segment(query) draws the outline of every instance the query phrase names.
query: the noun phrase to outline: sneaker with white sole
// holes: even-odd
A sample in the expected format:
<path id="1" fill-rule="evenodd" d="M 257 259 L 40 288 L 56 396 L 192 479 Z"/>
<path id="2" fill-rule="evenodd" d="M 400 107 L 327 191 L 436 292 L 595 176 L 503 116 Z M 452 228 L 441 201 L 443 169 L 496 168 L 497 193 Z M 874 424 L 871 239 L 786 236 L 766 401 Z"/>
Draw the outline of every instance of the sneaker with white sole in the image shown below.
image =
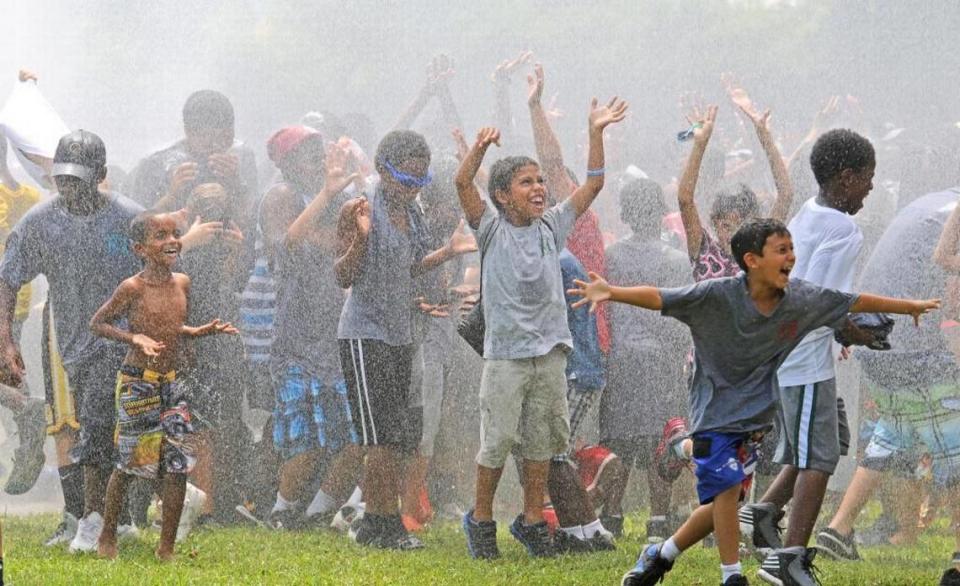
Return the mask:
<path id="1" fill-rule="evenodd" d="M 838 561 L 858 561 L 862 559 L 858 551 L 854 535 L 844 535 L 834 529 L 827 527 L 818 532 L 816 536 L 816 544 L 821 553 L 831 559 Z"/>
<path id="2" fill-rule="evenodd" d="M 117 529 L 117 538 L 120 540 L 135 540 L 139 538 L 140 534 L 140 530 L 136 525 L 131 523 L 132 524 L 127 524 L 119 525 Z"/>
<path id="3" fill-rule="evenodd" d="M 68 550 L 71 554 L 86 552 L 91 552 L 96 551 L 98 545 L 98 541 L 103 528 L 103 518 L 98 512 L 92 512 L 79 521 L 76 534 L 70 544 Z"/>
<path id="4" fill-rule="evenodd" d="M 64 512 L 62 520 L 54 532 L 44 543 L 44 547 L 51 547 L 65 543 L 69 544 L 74 538 L 77 532 L 79 522 L 75 516 L 68 512 Z"/>
<path id="5" fill-rule="evenodd" d="M 342 505 L 334 517 L 330 525 L 333 529 L 342 532 L 348 532 L 354 523 L 363 517 L 365 510 L 365 503 L 361 502 L 354 505 L 349 503 Z"/>
<path id="6" fill-rule="evenodd" d="M 200 515 L 207 498 L 206 493 L 198 488 L 187 482 L 183 508 L 176 532 L 176 543 L 181 543 L 186 539 L 192 529 L 195 522 Z"/>
<path id="7" fill-rule="evenodd" d="M 741 534 L 750 538 L 747 545 L 752 545 L 755 550 L 774 550 L 783 548 L 781 536 L 782 529 L 779 524 L 785 513 L 771 503 L 760 502 L 743 505 L 738 512 L 738 516 Z"/>

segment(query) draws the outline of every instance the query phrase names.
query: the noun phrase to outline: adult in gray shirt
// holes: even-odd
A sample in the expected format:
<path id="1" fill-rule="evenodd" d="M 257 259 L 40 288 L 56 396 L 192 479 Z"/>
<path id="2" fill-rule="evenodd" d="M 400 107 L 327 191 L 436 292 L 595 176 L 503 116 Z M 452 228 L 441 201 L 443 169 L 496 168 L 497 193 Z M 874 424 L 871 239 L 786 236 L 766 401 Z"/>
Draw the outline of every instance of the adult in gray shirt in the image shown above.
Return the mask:
<path id="1" fill-rule="evenodd" d="M 114 397 L 115 376 L 127 349 L 122 345 L 93 336 L 88 324 L 93 314 L 113 293 L 119 283 L 139 270 L 140 265 L 130 248 L 128 234 L 129 223 L 143 208 L 124 197 L 99 191 L 98 184 L 106 175 L 106 153 L 101 139 L 91 132 L 80 130 L 64 136 L 60 141 L 54 159 L 53 174 L 59 195 L 34 207 L 14 227 L 9 237 L 0 270 L 0 353 L 5 381 L 16 386 L 25 376 L 23 362 L 10 332 L 16 294 L 20 287 L 41 273 L 47 278 L 60 351 L 77 407 L 80 425 L 79 440 L 72 453 L 73 458 L 84 467 L 84 515 L 70 551 L 93 551 L 100 533 L 106 481 L 113 463 Z"/>

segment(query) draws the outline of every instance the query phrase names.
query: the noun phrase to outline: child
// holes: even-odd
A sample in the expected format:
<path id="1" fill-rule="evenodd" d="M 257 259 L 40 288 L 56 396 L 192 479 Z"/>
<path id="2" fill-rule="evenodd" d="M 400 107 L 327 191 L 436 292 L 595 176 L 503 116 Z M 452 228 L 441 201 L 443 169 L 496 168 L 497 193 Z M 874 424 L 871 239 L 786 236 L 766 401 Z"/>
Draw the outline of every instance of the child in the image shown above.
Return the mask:
<path id="1" fill-rule="evenodd" d="M 108 484 L 104 525 L 98 544 L 98 555 L 113 559 L 117 556 L 116 533 L 119 513 L 132 475 L 149 478 L 162 477 L 163 514 L 160 543 L 156 551 L 157 557 L 164 562 L 172 559 L 176 531 L 184 500 L 186 476 L 195 461 L 190 439 L 192 428 L 189 407 L 183 393 L 179 391 L 174 370 L 177 364 L 180 335 L 197 337 L 220 333 L 237 334 L 237 330 L 229 324 L 214 320 L 200 327 L 185 326 L 190 280 L 185 274 L 170 271 L 179 257 L 181 246 L 177 220 L 172 215 L 144 213 L 134 219 L 130 228 L 134 251 L 145 263 L 144 270 L 122 282 L 112 296 L 92 317 L 89 327 L 96 335 L 131 345 L 117 376 L 116 396 L 117 424 L 115 439 L 120 461 Z M 119 319 L 127 319 L 129 330 L 122 330 L 112 324 Z"/>
<path id="2" fill-rule="evenodd" d="M 568 325 L 558 256 L 577 217 L 587 210 L 604 184 L 603 129 L 624 119 L 628 104 L 614 97 L 605 107 L 593 102 L 589 118 L 590 149 L 586 182 L 563 202 L 547 210 L 547 195 L 537 162 L 525 157 L 509 157 L 496 162 L 490 171 L 489 192 L 493 207 L 483 200 L 473 181 L 489 144 L 500 142 L 497 128 L 483 128 L 462 163 L 456 179 L 458 195 L 468 223 L 476 231 L 482 254 L 482 300 L 485 320 L 484 365 L 480 393 L 481 419 L 481 445 L 477 459 L 478 466 L 475 508 L 463 517 L 469 552 L 473 558 L 491 559 L 499 556 L 492 508 L 494 496 L 506 458 L 518 442 L 523 459 L 524 512 L 511 525 L 511 532 L 533 556 L 549 556 L 555 553 L 541 510 L 551 457 L 566 450 L 569 432 L 567 405 L 566 355 L 573 347 Z"/>
<path id="3" fill-rule="evenodd" d="M 691 395 L 691 424 L 700 506 L 667 542 L 645 547 L 635 567 L 623 577 L 623 585 L 654 584 L 666 574 L 680 553 L 713 532 L 716 536 L 724 585 L 746 584 L 738 558 L 737 505 L 751 481 L 756 458 L 755 445 L 771 427 L 776 407 L 777 368 L 805 334 L 821 326 L 842 327 L 849 312 L 889 312 L 919 316 L 939 307 L 939 300 L 916 301 L 852 294 L 821 288 L 788 277 L 796 260 L 789 232 L 781 222 L 767 218 L 744 223 L 731 240 L 732 252 L 744 274 L 735 277 L 711 279 L 686 288 L 668 289 L 641 286 L 628 288 L 612 286 L 593 274 L 589 284 L 580 282 L 575 292 L 585 298 L 578 302 L 595 304 L 610 299 L 655 310 L 689 325 L 696 349 L 696 366 Z"/>

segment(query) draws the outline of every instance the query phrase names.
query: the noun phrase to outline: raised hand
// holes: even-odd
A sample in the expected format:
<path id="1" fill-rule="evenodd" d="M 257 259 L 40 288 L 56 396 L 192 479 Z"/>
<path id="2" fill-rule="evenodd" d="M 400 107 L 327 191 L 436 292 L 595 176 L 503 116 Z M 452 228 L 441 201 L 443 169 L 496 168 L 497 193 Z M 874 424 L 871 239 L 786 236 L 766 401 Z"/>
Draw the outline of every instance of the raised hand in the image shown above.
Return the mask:
<path id="1" fill-rule="evenodd" d="M 838 95 L 833 95 L 828 98 L 823 106 L 817 113 L 814 119 L 814 129 L 819 132 L 833 125 L 837 118 L 840 110 L 841 97 Z"/>
<path id="2" fill-rule="evenodd" d="M 18 78 L 20 82 L 25 82 L 31 80 L 37 83 L 38 79 L 37 74 L 29 70 L 21 69 L 18 74 Z"/>
<path id="3" fill-rule="evenodd" d="M 718 108 L 715 104 L 707 107 L 705 111 L 701 111 L 700 107 L 694 107 L 689 115 L 687 115 L 687 120 L 693 129 L 695 142 L 704 143 L 709 141 L 714 129 Z"/>
<path id="4" fill-rule="evenodd" d="M 203 222 L 200 216 L 196 216 L 193 223 L 187 232 L 181 238 L 184 249 L 194 248 L 208 244 L 224 232 L 223 222 L 217 221 Z"/>
<path id="5" fill-rule="evenodd" d="M 339 193 L 360 176 L 357 172 L 348 174 L 346 170 L 357 165 L 353 153 L 338 142 L 327 144 L 325 159 L 325 174 L 324 189 L 333 194 Z"/>
<path id="6" fill-rule="evenodd" d="M 493 82 L 501 82 L 508 81 L 512 73 L 521 66 L 527 63 L 532 59 L 533 55 L 532 51 L 522 51 L 515 59 L 502 61 L 496 68 L 491 78 Z"/>
<path id="7" fill-rule="evenodd" d="M 608 282 L 594 272 L 589 272 L 590 283 L 577 279 L 573 280 L 576 287 L 568 290 L 568 294 L 582 297 L 583 298 L 571 304 L 572 308 L 576 309 L 588 303 L 590 304 L 589 310 L 591 313 L 595 311 L 598 304 L 611 299 L 611 291 Z"/>
<path id="8" fill-rule="evenodd" d="M 604 106 L 599 106 L 597 98 L 593 98 L 591 102 L 591 110 L 589 116 L 589 125 L 591 131 L 601 131 L 608 125 L 622 121 L 626 116 L 628 105 L 625 101 L 615 96 Z"/>
<path id="9" fill-rule="evenodd" d="M 465 220 L 461 218 L 457 227 L 451 235 L 449 240 L 448 245 L 453 254 L 460 255 L 478 250 L 477 243 L 474 235 L 464 230 L 465 226 Z"/>
<path id="10" fill-rule="evenodd" d="M 484 149 L 488 148 L 490 144 L 494 144 L 500 147 L 500 132 L 497 128 L 491 127 L 482 127 L 478 133 L 474 148 Z"/>
<path id="11" fill-rule="evenodd" d="M 465 136 L 460 128 L 452 128 L 451 133 L 454 140 L 456 148 L 456 157 L 461 163 L 469 150 L 469 147 L 465 139 Z"/>
<path id="12" fill-rule="evenodd" d="M 444 53 L 433 57 L 427 65 L 427 74 L 426 87 L 433 94 L 455 74 L 454 64 L 452 59 Z"/>
<path id="13" fill-rule="evenodd" d="M 528 104 L 532 106 L 540 104 L 542 97 L 544 85 L 544 72 L 541 63 L 535 64 L 533 73 L 527 76 L 528 92 Z"/>
<path id="14" fill-rule="evenodd" d="M 724 74 L 721 79 L 725 86 L 728 94 L 731 100 L 740 110 L 757 128 L 769 130 L 769 119 L 771 113 L 769 109 L 762 112 L 758 111 L 745 89 L 729 74 Z"/>
<path id="15" fill-rule="evenodd" d="M 158 342 L 147 336 L 142 334 L 135 334 L 132 338 L 132 344 L 140 349 L 143 354 L 147 356 L 154 357 L 159 356 L 159 353 L 166 347 L 162 342 Z"/>

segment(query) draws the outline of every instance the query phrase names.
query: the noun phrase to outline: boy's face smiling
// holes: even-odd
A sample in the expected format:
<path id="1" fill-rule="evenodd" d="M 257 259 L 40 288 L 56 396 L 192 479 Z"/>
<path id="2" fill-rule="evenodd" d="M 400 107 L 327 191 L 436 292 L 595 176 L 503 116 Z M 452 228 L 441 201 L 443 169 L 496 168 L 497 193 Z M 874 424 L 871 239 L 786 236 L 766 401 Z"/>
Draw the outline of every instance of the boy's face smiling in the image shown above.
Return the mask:
<path id="1" fill-rule="evenodd" d="M 789 282 L 789 276 L 796 260 L 792 239 L 789 235 L 772 234 L 768 236 L 764 245 L 762 255 L 757 255 L 753 253 L 747 253 L 744 258 L 749 270 L 749 276 L 754 282 L 761 283 L 780 290 L 785 290 Z"/>
<path id="2" fill-rule="evenodd" d="M 157 265 L 169 269 L 174 265 L 179 256 L 182 246 L 180 239 L 180 231 L 174 218 L 170 213 L 150 218 L 146 231 L 144 241 L 135 244 L 135 250 L 139 256 L 145 260 L 148 265 Z"/>
<path id="3" fill-rule="evenodd" d="M 511 180 L 509 192 L 498 191 L 495 196 L 501 204 L 508 215 L 511 222 L 515 224 L 526 225 L 542 216 L 545 210 L 547 201 L 547 193 L 539 166 L 531 164 L 519 168 L 515 171 Z"/>

